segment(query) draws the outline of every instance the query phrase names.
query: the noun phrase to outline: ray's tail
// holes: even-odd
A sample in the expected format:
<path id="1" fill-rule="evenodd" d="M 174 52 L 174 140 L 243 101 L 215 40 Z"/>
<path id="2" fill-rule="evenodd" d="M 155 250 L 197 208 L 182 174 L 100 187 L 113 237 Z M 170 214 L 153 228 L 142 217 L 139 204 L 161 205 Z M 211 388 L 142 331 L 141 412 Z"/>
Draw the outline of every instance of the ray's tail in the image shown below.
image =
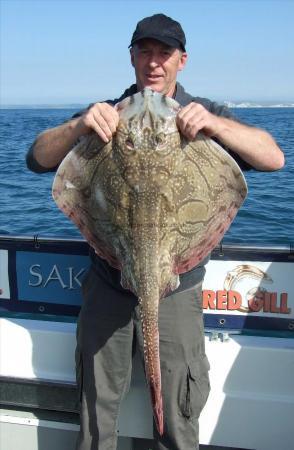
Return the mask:
<path id="1" fill-rule="evenodd" d="M 157 298 L 147 297 L 139 297 L 141 312 L 141 316 L 144 347 L 144 356 L 146 377 L 150 392 L 151 399 L 154 418 L 158 432 L 161 436 L 163 433 L 163 405 L 161 387 L 161 372 L 160 365 L 159 342 L 158 317 L 158 307 L 159 297 L 157 294 Z"/>
<path id="2" fill-rule="evenodd" d="M 161 374 L 160 365 L 158 321 L 160 282 L 161 277 L 159 263 L 159 248 L 160 244 L 159 233 L 160 222 L 159 217 L 160 208 L 158 207 L 160 199 L 155 191 L 153 196 L 147 194 L 139 191 L 137 201 L 134 201 L 133 220 L 133 255 L 134 267 L 132 271 L 134 275 L 135 285 L 134 291 L 138 296 L 140 307 L 144 349 L 144 357 L 146 378 L 150 392 L 154 418 L 159 434 L 163 435 L 163 405 L 161 389 Z"/>

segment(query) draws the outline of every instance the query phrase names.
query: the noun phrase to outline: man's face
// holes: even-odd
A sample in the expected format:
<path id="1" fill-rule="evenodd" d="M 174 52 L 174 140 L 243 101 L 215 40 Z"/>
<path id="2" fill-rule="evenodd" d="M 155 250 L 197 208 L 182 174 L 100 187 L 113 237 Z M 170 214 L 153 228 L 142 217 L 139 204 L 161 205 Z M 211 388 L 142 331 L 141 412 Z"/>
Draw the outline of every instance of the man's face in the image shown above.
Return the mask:
<path id="1" fill-rule="evenodd" d="M 169 96 L 173 95 L 176 83 L 177 72 L 184 68 L 187 58 L 187 54 L 177 49 L 168 46 L 154 39 L 142 39 L 135 44 L 131 50 L 131 62 L 135 69 L 136 79 L 138 90 L 141 90 L 148 86 L 155 91 Z"/>

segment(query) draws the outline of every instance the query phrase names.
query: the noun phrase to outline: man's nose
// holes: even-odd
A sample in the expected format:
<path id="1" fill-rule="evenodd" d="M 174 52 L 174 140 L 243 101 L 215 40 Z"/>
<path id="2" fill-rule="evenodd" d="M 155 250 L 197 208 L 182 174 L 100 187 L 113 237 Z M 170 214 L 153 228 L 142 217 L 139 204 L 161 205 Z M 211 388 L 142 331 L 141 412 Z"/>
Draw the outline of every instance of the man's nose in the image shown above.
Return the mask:
<path id="1" fill-rule="evenodd" d="M 158 62 L 153 59 L 153 61 L 152 59 L 149 63 L 150 67 L 153 67 L 151 68 L 156 67 L 158 66 Z"/>
<path id="2" fill-rule="evenodd" d="M 159 57 L 157 55 L 153 54 L 149 57 L 148 63 L 150 66 L 151 67 L 157 67 L 160 63 Z"/>

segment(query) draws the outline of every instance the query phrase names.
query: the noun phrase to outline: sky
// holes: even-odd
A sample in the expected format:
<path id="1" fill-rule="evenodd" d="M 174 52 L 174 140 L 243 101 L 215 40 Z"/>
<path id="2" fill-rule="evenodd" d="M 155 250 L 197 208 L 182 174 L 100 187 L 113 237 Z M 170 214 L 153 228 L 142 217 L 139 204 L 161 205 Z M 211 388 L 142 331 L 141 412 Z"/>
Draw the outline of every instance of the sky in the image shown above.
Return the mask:
<path id="1" fill-rule="evenodd" d="M 0 50 L 0 105 L 27 104 L 85 104 L 119 96 L 131 84 L 135 81 L 133 69 L 130 63 L 128 46 L 137 22 L 146 16 L 162 12 L 180 22 L 186 34 L 187 41 L 188 63 L 178 79 L 192 95 L 206 97 L 218 101 L 249 101 L 294 102 L 294 0 L 147 0 L 0 0 L 1 7 Z"/>

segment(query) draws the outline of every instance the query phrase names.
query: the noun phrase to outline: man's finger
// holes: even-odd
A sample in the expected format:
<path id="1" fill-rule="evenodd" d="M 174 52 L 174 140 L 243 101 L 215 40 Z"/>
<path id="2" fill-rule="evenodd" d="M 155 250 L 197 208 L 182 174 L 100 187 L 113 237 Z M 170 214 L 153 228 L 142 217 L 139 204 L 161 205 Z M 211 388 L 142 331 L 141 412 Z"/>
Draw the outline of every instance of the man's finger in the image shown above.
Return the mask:
<path id="1" fill-rule="evenodd" d="M 108 126 L 112 133 L 113 135 L 116 131 L 116 130 L 119 120 L 119 116 L 117 112 L 117 111 L 114 110 L 114 108 L 110 107 L 111 109 L 106 108 L 101 111 L 100 110 L 101 115 Z"/>
<path id="2" fill-rule="evenodd" d="M 116 110 L 110 105 L 106 103 L 95 103 L 87 112 L 84 119 L 86 125 L 95 130 L 104 141 L 108 142 L 112 137 L 116 130 L 119 120 L 119 116 Z"/>
<path id="3" fill-rule="evenodd" d="M 199 127 L 199 123 L 203 123 L 205 119 L 203 113 L 201 112 L 197 114 L 194 114 L 189 111 L 186 117 L 177 119 L 177 124 L 181 132 L 186 132 L 190 133 L 190 130 L 195 128 L 198 132 Z"/>
<path id="4" fill-rule="evenodd" d="M 105 136 L 106 136 L 108 141 L 112 138 L 112 132 L 109 125 L 108 124 L 100 113 L 101 112 L 95 111 L 93 114 L 93 119 L 92 124 L 95 125 L 95 131 L 97 127 L 97 129 L 102 131 Z M 99 135 L 101 134 L 99 133 L 98 133 Z"/>
<path id="5" fill-rule="evenodd" d="M 90 125 L 90 126 L 99 136 L 105 143 L 107 143 L 111 140 L 111 136 L 110 138 L 106 135 L 104 131 L 100 126 L 98 123 L 93 120 Z"/>
<path id="6" fill-rule="evenodd" d="M 201 120 L 192 124 L 188 124 L 185 128 L 181 129 L 180 130 L 183 135 L 189 140 L 194 140 L 196 137 L 199 131 L 200 131 L 204 128 L 205 124 L 205 119 L 202 118 Z"/>

